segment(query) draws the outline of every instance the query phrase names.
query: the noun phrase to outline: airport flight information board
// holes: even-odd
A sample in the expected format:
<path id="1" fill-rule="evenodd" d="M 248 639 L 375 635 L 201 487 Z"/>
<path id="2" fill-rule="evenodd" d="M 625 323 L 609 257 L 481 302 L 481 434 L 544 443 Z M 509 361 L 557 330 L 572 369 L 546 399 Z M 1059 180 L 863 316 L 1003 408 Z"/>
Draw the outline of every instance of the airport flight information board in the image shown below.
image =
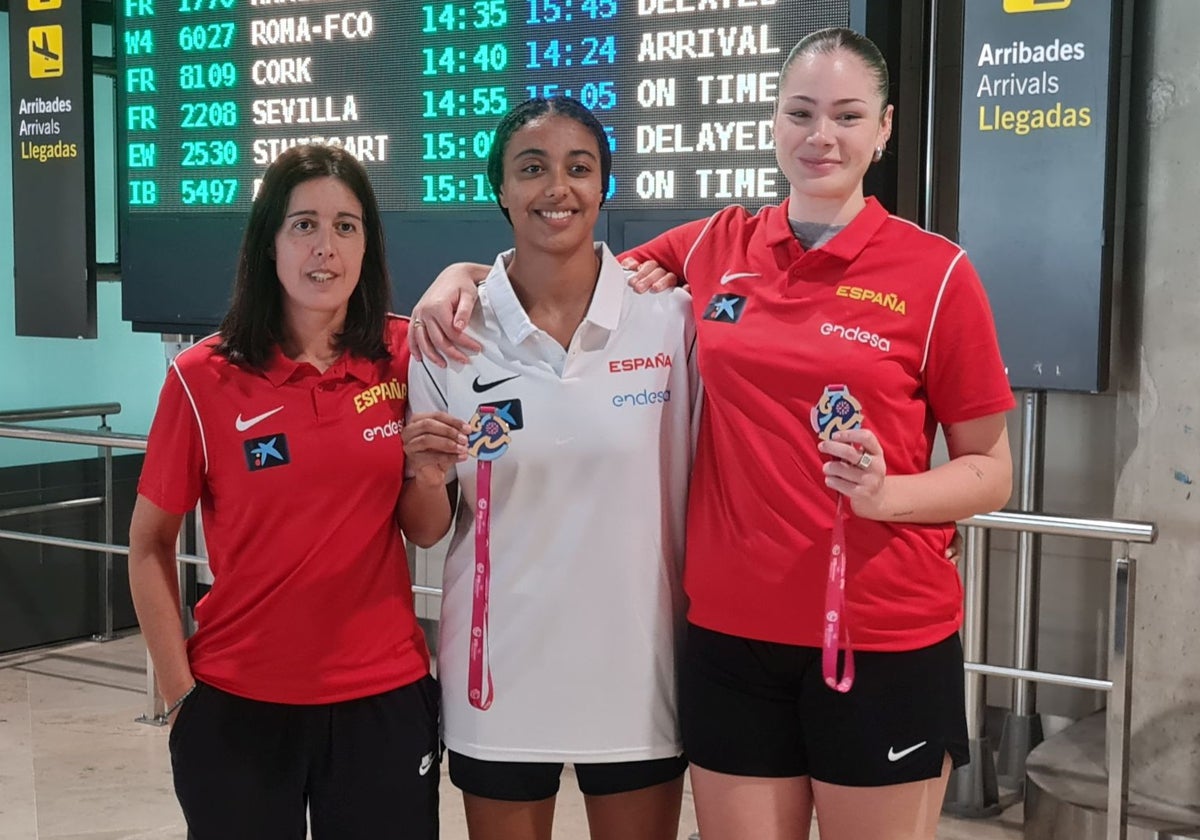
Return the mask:
<path id="1" fill-rule="evenodd" d="M 118 0 L 124 208 L 130 213 L 246 212 L 264 168 L 287 146 L 312 141 L 343 145 L 365 163 L 384 211 L 430 211 L 494 206 L 484 167 L 496 123 L 509 108 L 532 96 L 570 95 L 590 107 L 604 124 L 615 159 L 608 208 L 713 208 L 737 201 L 758 206 L 786 198 L 787 185 L 774 163 L 770 123 L 781 63 L 796 40 L 814 29 L 847 23 L 848 0 L 129 0 Z"/>

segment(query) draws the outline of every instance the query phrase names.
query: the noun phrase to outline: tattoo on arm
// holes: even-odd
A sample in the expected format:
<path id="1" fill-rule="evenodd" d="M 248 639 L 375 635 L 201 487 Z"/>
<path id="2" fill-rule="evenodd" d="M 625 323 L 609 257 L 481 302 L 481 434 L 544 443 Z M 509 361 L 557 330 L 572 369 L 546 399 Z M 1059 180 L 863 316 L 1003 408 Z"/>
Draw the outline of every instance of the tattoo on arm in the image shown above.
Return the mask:
<path id="1" fill-rule="evenodd" d="M 977 465 L 973 463 L 968 462 L 966 465 L 968 469 L 972 471 L 976 476 L 979 480 L 983 480 L 985 476 L 983 470 Z"/>

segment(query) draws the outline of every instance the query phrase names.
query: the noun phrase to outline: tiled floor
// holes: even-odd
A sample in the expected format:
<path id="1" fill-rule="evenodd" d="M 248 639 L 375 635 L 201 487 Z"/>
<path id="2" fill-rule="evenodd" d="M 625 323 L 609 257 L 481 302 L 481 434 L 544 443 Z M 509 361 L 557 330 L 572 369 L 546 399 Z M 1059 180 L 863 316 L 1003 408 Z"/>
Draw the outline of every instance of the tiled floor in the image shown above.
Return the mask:
<path id="1" fill-rule="evenodd" d="M 144 650 L 139 636 L 133 635 L 104 644 L 85 642 L 0 657 L 0 840 L 182 840 L 186 835 L 171 787 L 166 730 L 134 723 L 144 706 Z M 939 840 L 1017 840 L 1021 837 L 1019 805 L 997 820 L 982 822 L 943 819 Z M 558 808 L 555 837 L 563 840 L 587 838 L 582 802 L 571 781 L 565 778 Z M 459 797 L 447 781 L 443 785 L 443 837 L 447 840 L 466 840 Z M 691 799 L 686 793 L 680 840 L 696 829 Z"/>

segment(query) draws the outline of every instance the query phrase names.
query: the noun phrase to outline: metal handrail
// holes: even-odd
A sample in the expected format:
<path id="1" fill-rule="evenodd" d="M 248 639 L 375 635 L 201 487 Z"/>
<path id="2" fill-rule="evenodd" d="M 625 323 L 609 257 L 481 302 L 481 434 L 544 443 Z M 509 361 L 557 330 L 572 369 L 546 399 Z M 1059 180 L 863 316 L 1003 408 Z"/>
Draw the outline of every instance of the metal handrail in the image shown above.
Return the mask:
<path id="1" fill-rule="evenodd" d="M 967 661 L 965 668 L 968 672 L 1014 679 L 1025 679 L 1036 682 L 1100 691 L 1110 691 L 1114 683 L 1110 680 L 1064 675 L 1055 673 L 981 664 Z"/>
<path id="2" fill-rule="evenodd" d="M 86 404 L 32 409 L 0 410 L 0 423 L 19 423 L 44 420 L 54 420 L 83 417 L 99 417 L 103 419 L 108 416 L 120 413 L 122 409 L 120 403 L 107 403 Z"/>
<path id="3" fill-rule="evenodd" d="M 113 448 L 145 451 L 147 436 L 109 432 L 69 429 L 51 429 L 22 426 L 8 423 L 0 423 L 0 438 L 9 438 L 95 446 L 103 448 Z"/>
<path id="4" fill-rule="evenodd" d="M 94 497 L 85 497 L 19 507 L 0 509 L 0 518 L 83 508 L 100 506 L 104 505 L 104 498 L 100 496 Z"/>
<path id="5" fill-rule="evenodd" d="M 1130 654 L 1134 624 L 1135 563 L 1129 552 L 1130 543 L 1149 544 L 1158 538 L 1155 523 L 1110 519 L 1092 519 L 1035 513 L 1001 511 L 972 517 L 959 524 L 966 526 L 964 559 L 964 618 L 962 631 L 965 658 L 968 729 L 972 757 L 988 763 L 985 768 L 967 766 L 953 772 L 969 779 L 967 785 L 973 813 L 988 813 L 988 803 L 982 800 L 994 795 L 995 772 L 982 735 L 984 706 L 983 677 L 988 675 L 1032 682 L 1045 682 L 1106 692 L 1109 696 L 1106 715 L 1106 763 L 1108 777 L 1106 827 L 1106 840 L 1125 840 L 1127 833 L 1132 658 Z M 1114 543 L 1117 549 L 1110 568 L 1110 632 L 1107 680 L 1016 668 L 994 666 L 971 660 L 984 657 L 986 635 L 988 530 L 1100 539 Z"/>
<path id="6" fill-rule="evenodd" d="M 959 524 L 965 527 L 978 526 L 1001 531 L 1030 531 L 1040 535 L 1076 537 L 1140 543 L 1153 543 L 1157 537 L 1157 526 L 1153 523 L 1127 520 L 1103 519 L 1011 511 L 999 511 L 980 515 L 963 520 Z"/>
<path id="7" fill-rule="evenodd" d="M 0 539 L 7 539 L 17 541 L 83 550 L 110 553 L 119 555 L 128 556 L 130 551 L 129 546 L 113 543 L 100 542 L 6 530 L 0 529 Z M 179 563 L 200 566 L 208 565 L 208 559 L 201 556 L 179 553 L 176 556 Z"/>
<path id="8" fill-rule="evenodd" d="M 111 432 L 107 424 L 107 415 L 119 413 L 121 409 L 120 403 L 100 403 L 51 408 L 12 410 L 0 413 L 0 420 L 42 420 L 86 416 L 99 416 L 101 421 L 100 430 L 49 429 L 20 425 L 9 422 L 0 423 L 0 438 L 35 440 L 45 442 L 95 446 L 100 448 L 104 483 L 102 510 L 105 544 L 112 543 L 114 525 L 113 518 L 113 448 L 140 450 L 146 449 L 146 436 L 116 434 Z M 113 638 L 114 624 L 113 579 L 113 552 L 104 551 L 100 573 L 100 613 L 103 625 L 101 631 L 93 637 L 104 641 Z M 52 505 L 52 509 L 64 509 L 73 505 L 69 504 Z M 74 504 L 79 505 L 81 500 L 73 500 Z"/>

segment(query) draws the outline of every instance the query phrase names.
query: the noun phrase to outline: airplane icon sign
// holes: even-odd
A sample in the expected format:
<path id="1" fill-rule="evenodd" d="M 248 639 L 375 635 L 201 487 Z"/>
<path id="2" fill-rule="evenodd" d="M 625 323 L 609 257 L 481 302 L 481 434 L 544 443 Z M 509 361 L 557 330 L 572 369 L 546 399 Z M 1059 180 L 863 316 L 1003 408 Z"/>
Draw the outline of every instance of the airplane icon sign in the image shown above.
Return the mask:
<path id="1" fill-rule="evenodd" d="M 29 48 L 29 70 L 30 78 L 52 78 L 61 77 L 64 72 L 63 47 L 63 30 L 61 25 L 30 27 L 28 40 Z"/>

